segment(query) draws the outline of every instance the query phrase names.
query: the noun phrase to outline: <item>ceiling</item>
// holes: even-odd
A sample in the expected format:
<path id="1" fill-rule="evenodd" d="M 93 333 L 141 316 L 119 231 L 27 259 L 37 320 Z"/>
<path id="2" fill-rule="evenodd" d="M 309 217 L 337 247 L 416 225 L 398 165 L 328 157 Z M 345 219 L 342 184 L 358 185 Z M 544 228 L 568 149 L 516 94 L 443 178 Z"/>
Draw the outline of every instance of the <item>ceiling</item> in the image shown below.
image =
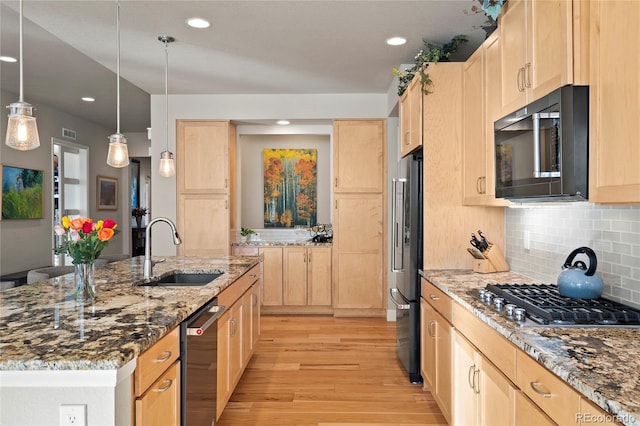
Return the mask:
<path id="1" fill-rule="evenodd" d="M 158 35 L 171 35 L 177 40 L 169 46 L 169 94 L 285 94 L 330 93 L 387 93 L 393 79 L 392 68 L 412 62 L 415 54 L 423 47 L 423 39 L 439 44 L 447 42 L 455 35 L 464 34 L 470 39 L 452 59 L 465 60 L 486 37 L 482 27 L 487 20 L 483 13 L 472 13 L 479 0 L 347 0 L 175 1 L 120 0 L 121 51 L 121 132 L 143 132 L 150 124 L 149 94 L 164 94 L 165 46 L 157 39 Z M 40 102 L 108 127 L 116 128 L 116 2 L 97 0 L 24 0 L 24 99 L 37 107 Z M 17 0 L 0 0 L 0 55 L 19 56 Z M 3 90 L 18 93 L 19 65 L 0 62 L 0 81 Z M 192 29 L 184 21 L 195 16 L 205 18 L 213 24 L 207 29 Z M 384 44 L 387 38 L 398 34 L 409 39 L 404 46 L 394 47 Z M 83 96 L 95 97 L 96 102 L 86 103 L 79 100 Z"/>

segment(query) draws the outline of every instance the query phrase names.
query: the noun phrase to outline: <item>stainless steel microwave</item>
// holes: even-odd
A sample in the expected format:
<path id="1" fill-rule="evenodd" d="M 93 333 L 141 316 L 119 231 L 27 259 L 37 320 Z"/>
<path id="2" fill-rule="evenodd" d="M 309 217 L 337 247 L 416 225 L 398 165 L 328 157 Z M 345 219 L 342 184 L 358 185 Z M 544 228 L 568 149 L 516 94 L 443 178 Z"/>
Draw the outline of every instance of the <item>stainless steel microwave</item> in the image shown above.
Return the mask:
<path id="1" fill-rule="evenodd" d="M 496 180 L 496 197 L 510 199 L 514 201 L 579 201 L 588 199 L 588 136 L 589 132 L 588 113 L 588 86 L 568 86 L 559 89 L 515 112 L 495 122 L 494 129 Z"/>

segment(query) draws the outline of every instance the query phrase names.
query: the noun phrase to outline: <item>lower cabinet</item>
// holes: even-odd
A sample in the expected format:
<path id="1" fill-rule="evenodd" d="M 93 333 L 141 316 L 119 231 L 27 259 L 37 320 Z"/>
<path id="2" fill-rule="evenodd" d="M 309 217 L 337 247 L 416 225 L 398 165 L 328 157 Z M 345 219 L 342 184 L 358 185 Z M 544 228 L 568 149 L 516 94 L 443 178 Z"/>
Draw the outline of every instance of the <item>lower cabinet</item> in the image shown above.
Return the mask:
<path id="1" fill-rule="evenodd" d="M 551 426 L 555 424 L 543 411 L 532 402 L 519 390 L 516 394 L 516 424 L 523 426 Z"/>
<path id="2" fill-rule="evenodd" d="M 262 257 L 263 269 L 263 285 L 262 304 L 265 306 L 281 306 L 283 303 L 283 247 L 260 247 L 259 253 Z"/>
<path id="3" fill-rule="evenodd" d="M 146 351 L 138 357 L 136 369 L 134 373 L 134 402 L 135 424 L 139 426 L 157 424 L 168 425 L 180 425 L 180 362 L 179 358 L 180 342 L 179 326 L 157 342 Z"/>
<path id="4" fill-rule="evenodd" d="M 298 306 L 330 306 L 332 302 L 331 247 L 284 247 L 283 278 L 283 304 Z"/>
<path id="5" fill-rule="evenodd" d="M 218 305 L 226 307 L 226 311 L 222 314 L 217 323 L 218 340 L 217 357 L 217 385 L 216 418 L 220 417 L 255 349 L 260 334 L 260 266 L 256 265 L 230 286 L 218 295 Z"/>
<path id="6" fill-rule="evenodd" d="M 505 377 L 459 332 L 453 331 L 453 406 L 452 425 L 515 425 L 516 399 L 516 387 Z"/>

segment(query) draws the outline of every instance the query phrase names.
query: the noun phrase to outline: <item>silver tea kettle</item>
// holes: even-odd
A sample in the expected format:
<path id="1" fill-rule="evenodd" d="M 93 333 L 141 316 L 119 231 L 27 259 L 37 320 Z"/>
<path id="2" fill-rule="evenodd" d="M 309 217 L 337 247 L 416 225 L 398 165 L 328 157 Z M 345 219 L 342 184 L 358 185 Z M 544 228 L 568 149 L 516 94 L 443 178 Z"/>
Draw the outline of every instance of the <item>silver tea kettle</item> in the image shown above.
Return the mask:
<path id="1" fill-rule="evenodd" d="M 557 282 L 560 295 L 567 297 L 581 299 L 593 299 L 601 297 L 603 289 L 603 281 L 601 276 L 596 273 L 597 263 L 596 253 L 590 247 L 579 247 L 571 252 L 567 258 L 562 268 L 563 269 L 558 278 Z M 584 262 L 579 260 L 572 264 L 575 256 L 582 253 L 587 255 L 589 260 L 589 265 L 588 269 Z"/>

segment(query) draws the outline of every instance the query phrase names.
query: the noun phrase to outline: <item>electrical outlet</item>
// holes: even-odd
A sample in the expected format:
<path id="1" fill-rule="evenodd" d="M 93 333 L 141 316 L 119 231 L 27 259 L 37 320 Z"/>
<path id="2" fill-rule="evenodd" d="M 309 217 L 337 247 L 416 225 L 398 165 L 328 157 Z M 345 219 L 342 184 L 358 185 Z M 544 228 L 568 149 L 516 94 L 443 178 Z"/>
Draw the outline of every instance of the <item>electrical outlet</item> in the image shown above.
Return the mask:
<path id="1" fill-rule="evenodd" d="M 530 231 L 526 230 L 524 230 L 523 235 L 523 246 L 524 250 L 529 251 L 530 249 Z"/>
<path id="2" fill-rule="evenodd" d="M 86 405 L 61 405 L 59 411 L 60 419 L 59 426 L 86 426 Z"/>

